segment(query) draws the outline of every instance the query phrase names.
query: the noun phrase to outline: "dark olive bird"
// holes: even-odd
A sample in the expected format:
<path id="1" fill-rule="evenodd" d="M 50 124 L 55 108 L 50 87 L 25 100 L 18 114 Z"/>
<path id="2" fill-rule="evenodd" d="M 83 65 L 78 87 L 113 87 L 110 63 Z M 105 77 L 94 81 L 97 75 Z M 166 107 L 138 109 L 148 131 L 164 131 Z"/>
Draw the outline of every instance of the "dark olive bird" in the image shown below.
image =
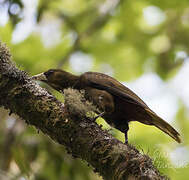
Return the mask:
<path id="1" fill-rule="evenodd" d="M 33 79 L 42 81 L 46 83 L 56 90 L 61 91 L 69 87 L 80 90 L 82 89 L 85 90 L 86 98 L 93 102 L 103 113 L 102 116 L 106 121 L 109 124 L 124 133 L 125 133 L 125 143 L 128 143 L 127 133 L 129 129 L 128 123 L 131 121 L 137 121 L 149 125 L 155 126 L 167 134 L 174 139 L 179 143 L 181 142 L 180 136 L 178 132 L 170 125 L 161 118 L 155 113 L 133 92 L 130 89 L 123 85 L 115 79 L 107 75 L 101 73 L 93 72 L 87 72 L 79 76 L 77 76 L 65 71 L 57 69 L 51 69 L 33 77 Z"/>

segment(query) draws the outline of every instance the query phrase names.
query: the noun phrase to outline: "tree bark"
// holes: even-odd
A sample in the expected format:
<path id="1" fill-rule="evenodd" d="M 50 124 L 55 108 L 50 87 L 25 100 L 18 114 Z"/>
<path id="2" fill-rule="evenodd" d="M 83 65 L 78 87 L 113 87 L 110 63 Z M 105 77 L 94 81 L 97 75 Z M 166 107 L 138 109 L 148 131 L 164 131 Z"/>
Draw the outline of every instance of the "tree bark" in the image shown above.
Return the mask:
<path id="1" fill-rule="evenodd" d="M 94 122 L 90 118 L 86 117 L 87 107 L 88 106 L 87 101 L 83 101 L 82 93 L 72 90 L 68 90 L 65 104 L 59 101 L 44 89 L 39 86 L 36 82 L 32 81 L 26 72 L 19 70 L 11 60 L 10 54 L 5 45 L 0 42 L 0 105 L 21 117 L 27 124 L 31 125 L 40 130 L 46 135 L 47 135 L 53 140 L 66 147 L 68 153 L 71 153 L 73 157 L 78 157 L 88 162 L 94 169 L 94 171 L 99 173 L 104 179 L 109 180 L 141 179 L 166 179 L 166 177 L 160 175 L 159 171 L 154 167 L 151 159 L 146 155 L 141 154 L 137 149 L 130 145 L 126 145 L 119 141 L 103 130 Z"/>

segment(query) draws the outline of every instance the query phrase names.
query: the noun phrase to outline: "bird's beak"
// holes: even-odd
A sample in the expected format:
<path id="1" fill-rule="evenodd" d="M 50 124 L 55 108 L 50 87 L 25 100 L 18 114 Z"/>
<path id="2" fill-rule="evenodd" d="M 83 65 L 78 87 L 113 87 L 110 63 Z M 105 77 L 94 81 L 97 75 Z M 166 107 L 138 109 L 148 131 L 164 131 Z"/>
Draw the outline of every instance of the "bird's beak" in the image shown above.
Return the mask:
<path id="1" fill-rule="evenodd" d="M 35 80 L 42 81 L 46 82 L 47 80 L 46 75 L 45 77 L 44 73 L 42 73 L 32 76 L 32 80 Z"/>

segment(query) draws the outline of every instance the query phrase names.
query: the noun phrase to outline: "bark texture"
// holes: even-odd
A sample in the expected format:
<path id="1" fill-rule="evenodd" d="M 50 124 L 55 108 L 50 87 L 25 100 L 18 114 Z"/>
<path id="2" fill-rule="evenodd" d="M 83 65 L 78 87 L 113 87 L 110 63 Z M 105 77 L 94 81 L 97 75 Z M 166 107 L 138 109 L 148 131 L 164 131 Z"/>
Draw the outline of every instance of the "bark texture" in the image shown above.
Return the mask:
<path id="1" fill-rule="evenodd" d="M 27 124 L 31 125 L 40 130 L 46 135 L 47 135 L 53 140 L 66 147 L 67 151 L 73 155 L 73 157 L 78 157 L 88 162 L 94 169 L 94 171 L 99 173 L 104 179 L 109 180 L 144 179 L 154 179 L 152 180 L 166 179 L 165 177 L 160 175 L 159 171 L 154 167 L 151 159 L 146 155 L 141 154 L 137 149 L 130 145 L 125 145 L 100 128 L 97 124 L 86 117 L 86 113 L 93 110 L 95 107 L 85 100 L 80 92 L 70 89 L 65 92 L 65 105 L 59 101 L 44 89 L 37 84 L 28 76 L 26 72 L 19 70 L 12 61 L 8 49 L 0 42 L 0 106 L 7 109 L 21 117 Z"/>

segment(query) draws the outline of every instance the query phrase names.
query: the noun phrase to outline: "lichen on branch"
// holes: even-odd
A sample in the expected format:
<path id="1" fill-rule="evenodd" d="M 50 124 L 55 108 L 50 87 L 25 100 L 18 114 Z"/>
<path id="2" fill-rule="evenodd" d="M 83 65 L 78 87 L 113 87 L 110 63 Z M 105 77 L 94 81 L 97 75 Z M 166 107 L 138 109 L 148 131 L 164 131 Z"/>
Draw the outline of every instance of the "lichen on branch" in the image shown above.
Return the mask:
<path id="1" fill-rule="evenodd" d="M 75 89 L 69 88 L 64 90 L 65 104 L 68 109 L 68 111 L 72 113 L 72 114 L 76 114 L 78 116 L 83 117 L 90 116 L 88 117 L 93 118 L 95 117 L 95 113 L 93 112 L 100 112 L 97 107 L 87 100 L 85 99 L 84 94 L 85 96 L 85 91 L 83 90 L 79 91 Z"/>

